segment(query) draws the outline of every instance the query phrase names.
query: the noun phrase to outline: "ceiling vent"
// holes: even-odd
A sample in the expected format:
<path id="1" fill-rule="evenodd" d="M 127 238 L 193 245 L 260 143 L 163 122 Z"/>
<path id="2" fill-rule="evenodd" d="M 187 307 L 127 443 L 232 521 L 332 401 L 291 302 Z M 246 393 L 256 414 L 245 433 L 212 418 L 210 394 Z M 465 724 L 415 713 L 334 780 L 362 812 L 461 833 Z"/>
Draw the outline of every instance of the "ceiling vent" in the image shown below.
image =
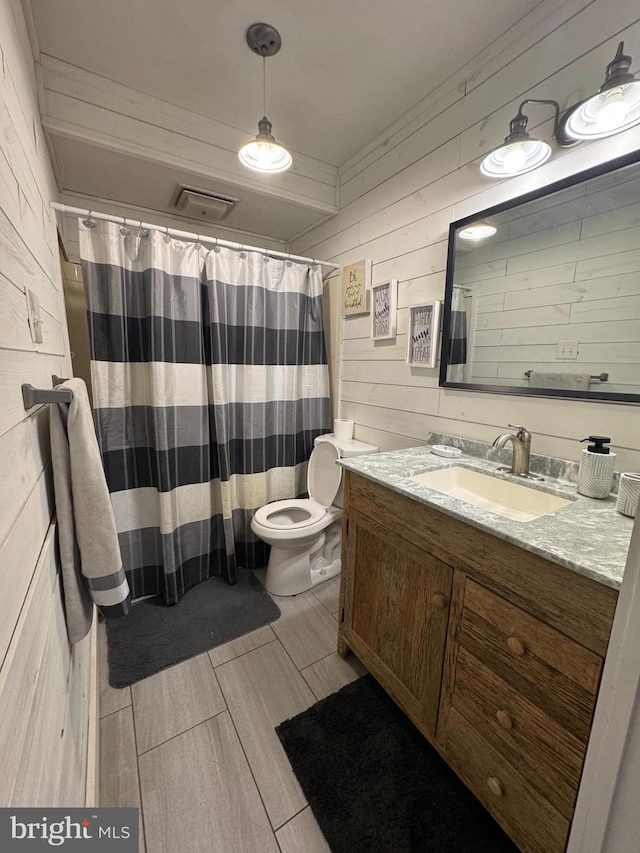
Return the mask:
<path id="1" fill-rule="evenodd" d="M 177 197 L 173 206 L 190 218 L 211 222 L 219 222 L 225 219 L 231 211 L 238 204 L 239 199 L 216 193 L 212 193 L 198 189 L 184 186 L 179 188 Z"/>

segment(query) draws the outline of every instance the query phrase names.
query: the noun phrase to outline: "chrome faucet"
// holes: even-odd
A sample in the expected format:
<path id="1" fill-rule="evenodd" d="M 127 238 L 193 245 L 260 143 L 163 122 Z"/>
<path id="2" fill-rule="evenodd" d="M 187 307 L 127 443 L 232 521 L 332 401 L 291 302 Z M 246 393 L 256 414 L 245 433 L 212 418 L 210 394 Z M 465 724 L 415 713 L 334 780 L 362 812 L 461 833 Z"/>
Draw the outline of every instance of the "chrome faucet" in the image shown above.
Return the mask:
<path id="1" fill-rule="evenodd" d="M 513 475 L 535 480 L 542 480 L 543 478 L 529 473 L 529 468 L 531 441 L 531 433 L 527 431 L 525 427 L 516 425 L 508 424 L 509 427 L 517 430 L 517 434 L 507 433 L 499 435 L 493 442 L 493 447 L 499 448 L 503 448 L 508 441 L 512 441 L 513 452 L 512 464 L 510 468 L 506 466 L 501 467 L 497 470 L 506 471 Z"/>

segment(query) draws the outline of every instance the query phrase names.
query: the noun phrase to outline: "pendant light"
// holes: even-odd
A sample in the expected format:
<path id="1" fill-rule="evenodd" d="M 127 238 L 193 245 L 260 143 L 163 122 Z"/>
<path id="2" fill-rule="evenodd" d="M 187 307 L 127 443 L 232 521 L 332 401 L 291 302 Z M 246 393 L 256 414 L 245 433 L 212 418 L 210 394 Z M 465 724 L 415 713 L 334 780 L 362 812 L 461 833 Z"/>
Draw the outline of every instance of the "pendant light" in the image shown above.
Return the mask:
<path id="1" fill-rule="evenodd" d="M 281 145 L 276 141 L 272 134 L 272 125 L 266 115 L 266 57 L 275 55 L 279 52 L 281 45 L 281 37 L 276 29 L 267 24 L 261 23 L 255 23 L 247 30 L 246 37 L 249 48 L 263 58 L 263 117 L 258 123 L 258 133 L 256 137 L 242 146 L 238 155 L 240 160 L 246 167 L 261 173 L 274 174 L 286 171 L 293 164 L 291 154 Z"/>
<path id="2" fill-rule="evenodd" d="M 504 144 L 490 152 L 483 160 L 480 167 L 483 174 L 492 178 L 509 177 L 522 174 L 532 170 L 543 164 L 551 155 L 551 146 L 546 142 L 531 136 L 527 131 L 528 117 L 521 111 L 526 104 L 549 104 L 554 106 L 555 111 L 554 134 L 557 126 L 559 113 L 559 106 L 556 101 L 548 100 L 527 99 L 520 104 L 517 115 L 510 121 L 510 133 L 505 139 Z"/>
<path id="3" fill-rule="evenodd" d="M 488 238 L 497 232 L 497 228 L 489 222 L 483 221 L 477 221 L 463 228 L 457 232 L 457 236 L 462 239 L 474 242 L 478 242 Z"/>
<path id="4" fill-rule="evenodd" d="M 614 59 L 608 64 L 604 83 L 596 94 L 568 109 L 558 127 L 558 138 L 562 145 L 567 141 L 599 139 L 625 130 L 640 122 L 640 81 L 629 71 L 632 58 L 624 53 L 624 42 L 620 42 Z"/>

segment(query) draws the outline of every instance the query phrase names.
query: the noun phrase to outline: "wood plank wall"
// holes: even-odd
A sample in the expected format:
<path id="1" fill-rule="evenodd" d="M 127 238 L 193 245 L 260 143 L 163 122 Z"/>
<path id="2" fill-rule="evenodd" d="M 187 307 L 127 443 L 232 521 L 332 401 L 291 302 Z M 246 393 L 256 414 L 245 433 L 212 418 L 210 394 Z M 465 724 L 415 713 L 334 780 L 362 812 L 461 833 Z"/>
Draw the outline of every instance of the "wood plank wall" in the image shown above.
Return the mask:
<path id="1" fill-rule="evenodd" d="M 0 745 L 2 772 L 0 776 L 0 806 L 85 806 L 91 637 L 71 648 L 68 643 L 59 586 L 46 406 L 25 413 L 21 395 L 21 383 L 50 388 L 52 374 L 70 375 L 70 364 L 55 221 L 48 204 L 57 194 L 39 118 L 33 62 L 20 0 L 0 0 L 0 303 L 0 455 Z M 44 343 L 32 343 L 28 324 L 25 293 L 26 286 L 38 294 L 42 311 Z"/>
<path id="2" fill-rule="evenodd" d="M 522 99 L 553 98 L 564 108 L 593 93 L 602 83 L 605 68 L 622 38 L 634 59 L 633 71 L 640 66 L 640 15 L 635 0 L 568 0 L 562 3 L 544 0 L 535 9 L 445 83 L 432 90 L 423 101 L 340 168 L 340 214 L 292 241 L 292 251 L 348 264 L 366 257 L 373 261 L 373 284 L 393 277 L 399 279 L 397 340 L 372 342 L 369 337 L 369 317 L 344 319 L 341 346 L 340 417 L 354 417 L 356 437 L 388 449 L 422 444 L 431 430 L 490 441 L 510 423 L 524 423 L 533 434 L 533 451 L 569 460 L 579 458 L 579 439 L 592 432 L 614 436 L 619 470 L 640 470 L 640 438 L 637 406 L 498 395 L 438 389 L 437 369 L 411 368 L 405 364 L 408 305 L 444 297 L 448 225 L 453 221 L 638 148 L 638 128 L 612 138 L 554 152 L 552 159 L 537 171 L 503 182 L 489 181 L 478 172 L 481 157 L 502 141 Z M 551 128 L 545 108 L 530 107 L 531 127 L 548 139 Z"/>

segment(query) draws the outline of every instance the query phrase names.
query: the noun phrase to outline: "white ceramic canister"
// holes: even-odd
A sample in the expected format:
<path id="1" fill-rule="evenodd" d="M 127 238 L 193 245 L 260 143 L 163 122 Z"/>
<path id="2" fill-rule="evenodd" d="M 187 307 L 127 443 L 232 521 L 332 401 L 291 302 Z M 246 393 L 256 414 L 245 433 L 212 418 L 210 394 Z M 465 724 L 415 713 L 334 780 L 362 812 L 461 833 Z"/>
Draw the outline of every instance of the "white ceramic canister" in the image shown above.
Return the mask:
<path id="1" fill-rule="evenodd" d="M 635 517 L 640 497 L 640 474 L 636 473 L 621 473 L 617 500 L 616 505 L 616 509 L 622 514 L 631 517 Z"/>

